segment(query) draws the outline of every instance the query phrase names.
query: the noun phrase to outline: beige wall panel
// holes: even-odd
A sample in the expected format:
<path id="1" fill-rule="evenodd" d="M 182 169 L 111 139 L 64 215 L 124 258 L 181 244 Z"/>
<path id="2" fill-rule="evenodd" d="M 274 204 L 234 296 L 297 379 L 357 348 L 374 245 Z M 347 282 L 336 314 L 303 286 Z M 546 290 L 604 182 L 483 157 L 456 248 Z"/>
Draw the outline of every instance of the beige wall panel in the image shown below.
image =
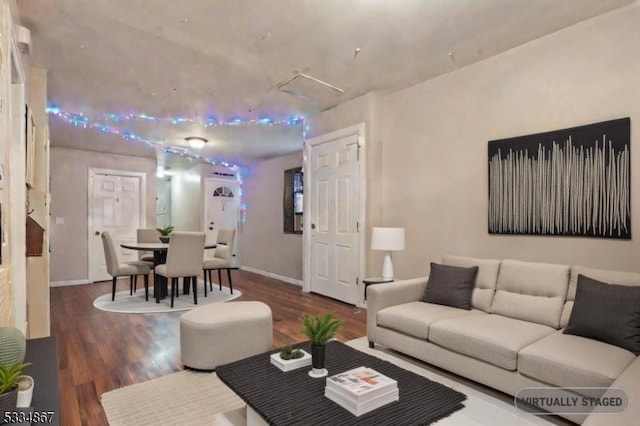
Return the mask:
<path id="1" fill-rule="evenodd" d="M 44 229 L 43 250 L 42 255 L 35 257 L 27 257 L 27 285 L 28 327 L 27 334 L 28 338 L 46 337 L 50 335 L 50 307 L 49 274 L 50 258 L 48 249 L 49 245 L 49 206 L 48 202 L 50 198 L 49 189 L 49 139 L 46 109 L 47 99 L 47 70 L 31 67 L 29 71 L 29 91 L 28 104 L 32 111 L 35 126 L 34 173 L 33 188 L 29 190 L 29 208 L 34 211 L 29 215 Z"/>
<path id="2" fill-rule="evenodd" d="M 283 207 L 284 171 L 288 169 L 302 166 L 302 151 L 285 156 L 279 157 L 261 162 L 251 167 L 249 171 L 243 178 L 243 201 L 247 203 L 246 222 L 241 228 L 239 245 L 240 249 L 240 257 L 242 265 L 297 280 L 302 280 L 302 234 L 283 234 Z"/>
<path id="3" fill-rule="evenodd" d="M 51 147 L 51 231 L 50 235 L 51 257 L 51 269 L 50 278 L 52 282 L 86 280 L 88 276 L 87 243 L 88 221 L 88 168 L 98 168 L 147 173 L 146 226 L 151 227 L 155 226 L 156 194 L 156 159 L 125 156 L 62 148 Z M 64 217 L 64 224 L 55 224 L 58 217 Z"/>
<path id="4" fill-rule="evenodd" d="M 429 261 L 438 261 L 444 253 L 486 258 L 509 258 L 556 263 L 581 264 L 602 268 L 640 271 L 640 197 L 640 49 L 640 2 L 539 39 L 505 53 L 394 94 L 384 100 L 384 223 L 407 227 L 406 251 L 394 254 L 394 265 L 398 276 L 423 276 L 427 271 Z M 487 141 L 581 125 L 631 116 L 632 192 L 632 241 L 585 238 L 518 236 L 492 236 L 487 233 Z"/>

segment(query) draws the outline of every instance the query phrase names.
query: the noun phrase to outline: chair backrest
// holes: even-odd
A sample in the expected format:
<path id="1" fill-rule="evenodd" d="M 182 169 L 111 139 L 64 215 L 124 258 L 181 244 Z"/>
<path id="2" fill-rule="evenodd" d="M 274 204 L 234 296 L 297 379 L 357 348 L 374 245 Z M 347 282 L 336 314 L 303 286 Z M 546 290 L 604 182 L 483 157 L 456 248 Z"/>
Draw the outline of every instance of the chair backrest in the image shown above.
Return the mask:
<path id="1" fill-rule="evenodd" d="M 219 229 L 217 236 L 216 247 L 214 253 L 214 257 L 220 259 L 224 260 L 230 265 L 235 237 L 236 231 L 235 229 Z"/>
<path id="2" fill-rule="evenodd" d="M 105 254 L 106 265 L 108 273 L 113 276 L 117 275 L 119 268 L 119 263 L 117 255 L 113 241 L 110 235 L 107 231 L 103 231 L 101 235 L 102 240 Z"/>
<path id="3" fill-rule="evenodd" d="M 154 228 L 141 228 L 137 230 L 137 242 L 146 243 L 159 243 L 159 232 Z"/>
<path id="4" fill-rule="evenodd" d="M 159 232 L 154 228 L 138 228 L 137 231 L 137 242 L 142 243 L 159 243 Z M 138 251 L 138 259 L 140 259 L 144 256 L 150 254 L 150 252 L 144 251 Z"/>
<path id="5" fill-rule="evenodd" d="M 167 276 L 177 277 L 194 276 L 198 276 L 203 266 L 203 257 L 206 235 L 202 232 L 192 232 L 174 231 L 172 233 L 167 254 L 166 267 Z"/>

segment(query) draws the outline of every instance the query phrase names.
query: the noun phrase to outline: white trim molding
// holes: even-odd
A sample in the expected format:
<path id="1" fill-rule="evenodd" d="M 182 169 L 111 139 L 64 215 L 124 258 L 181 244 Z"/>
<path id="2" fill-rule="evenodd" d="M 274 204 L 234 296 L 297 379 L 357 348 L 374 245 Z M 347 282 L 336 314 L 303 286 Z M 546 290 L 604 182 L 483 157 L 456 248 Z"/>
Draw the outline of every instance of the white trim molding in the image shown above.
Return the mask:
<path id="1" fill-rule="evenodd" d="M 289 283 L 297 285 L 301 287 L 303 286 L 302 280 L 300 280 L 284 276 L 266 271 L 248 266 L 241 265 L 239 269 L 254 273 Z"/>
<path id="2" fill-rule="evenodd" d="M 72 286 L 88 284 L 91 284 L 88 279 L 85 279 L 81 280 L 74 280 L 54 281 L 50 282 L 50 287 L 57 287 Z"/>

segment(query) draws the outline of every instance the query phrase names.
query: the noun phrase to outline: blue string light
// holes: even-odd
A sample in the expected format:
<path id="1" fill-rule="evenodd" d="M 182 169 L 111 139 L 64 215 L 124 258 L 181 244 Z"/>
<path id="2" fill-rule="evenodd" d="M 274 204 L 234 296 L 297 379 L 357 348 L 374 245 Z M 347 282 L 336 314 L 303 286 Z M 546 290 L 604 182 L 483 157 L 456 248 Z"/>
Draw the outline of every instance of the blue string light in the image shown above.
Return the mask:
<path id="1" fill-rule="evenodd" d="M 106 113 L 101 117 L 106 121 L 118 122 L 131 121 L 141 121 L 159 123 L 167 123 L 173 125 L 194 124 L 206 127 L 237 126 L 266 125 L 285 125 L 294 126 L 303 122 L 304 117 L 300 116 L 277 120 L 267 117 L 246 120 L 239 118 L 227 121 L 220 121 L 213 116 L 209 116 L 204 120 L 185 117 L 158 117 L 143 113 L 120 114 L 112 113 Z M 54 104 L 50 104 L 47 108 L 47 112 L 69 121 L 78 120 L 89 120 L 81 113 L 66 111 Z"/>
<path id="2" fill-rule="evenodd" d="M 113 113 L 104 113 L 100 119 L 91 119 L 82 113 L 66 111 L 57 105 L 49 104 L 46 111 L 51 115 L 74 126 L 89 129 L 93 129 L 99 132 L 109 134 L 121 136 L 125 140 L 140 142 L 152 147 L 158 146 L 162 147 L 163 151 L 203 161 L 213 165 L 221 165 L 234 171 L 238 172 L 239 166 L 222 161 L 206 158 L 185 148 L 177 147 L 166 147 L 158 141 L 145 138 L 136 134 L 130 130 L 120 130 L 113 127 L 108 123 L 120 123 L 136 121 L 140 121 L 181 126 L 188 124 L 202 126 L 206 128 L 237 126 L 267 126 L 282 125 L 295 126 L 303 122 L 304 117 L 295 117 L 283 120 L 276 120 L 266 117 L 258 119 L 244 120 L 237 118 L 230 121 L 218 121 L 215 116 L 210 116 L 204 121 L 183 117 L 157 117 L 144 113 L 119 114 Z M 237 172 L 238 180 L 242 182 L 240 176 Z"/>

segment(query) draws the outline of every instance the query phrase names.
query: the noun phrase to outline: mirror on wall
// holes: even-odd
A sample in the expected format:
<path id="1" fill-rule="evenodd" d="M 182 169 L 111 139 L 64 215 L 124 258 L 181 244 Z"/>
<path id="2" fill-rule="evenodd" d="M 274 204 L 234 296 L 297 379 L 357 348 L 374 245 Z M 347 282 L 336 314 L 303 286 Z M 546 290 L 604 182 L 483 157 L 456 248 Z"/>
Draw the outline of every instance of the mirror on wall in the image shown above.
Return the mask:
<path id="1" fill-rule="evenodd" d="M 304 193 L 303 172 L 301 167 L 285 170 L 284 175 L 283 215 L 283 229 L 284 233 L 288 233 L 301 234 L 303 223 L 303 195 Z"/>

